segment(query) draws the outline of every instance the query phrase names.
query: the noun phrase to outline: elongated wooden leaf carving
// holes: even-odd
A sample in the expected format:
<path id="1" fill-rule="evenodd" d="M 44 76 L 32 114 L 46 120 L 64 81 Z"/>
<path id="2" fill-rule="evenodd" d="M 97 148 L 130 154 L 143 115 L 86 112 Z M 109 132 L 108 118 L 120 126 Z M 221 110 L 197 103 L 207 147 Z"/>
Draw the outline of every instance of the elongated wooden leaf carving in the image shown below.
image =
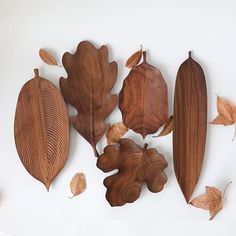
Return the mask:
<path id="1" fill-rule="evenodd" d="M 77 110 L 78 114 L 69 118 L 73 126 L 92 146 L 95 152 L 95 155 L 98 156 L 96 148 L 97 143 L 106 131 L 109 125 L 104 123 L 104 121 L 109 114 L 113 111 L 117 104 L 117 95 L 110 95 L 110 91 L 115 83 L 117 75 L 117 66 L 116 62 L 108 63 L 108 50 L 106 46 L 103 46 L 97 50 L 89 41 L 83 41 L 78 46 L 74 56 L 68 52 L 64 54 L 62 61 L 68 75 L 68 79 L 60 78 L 60 86 L 64 99 L 69 103 Z"/>
<path id="2" fill-rule="evenodd" d="M 38 70 L 35 68 L 35 77 L 27 82 L 22 88 L 19 95 L 16 109 L 15 118 L 14 131 L 16 147 L 20 158 L 27 171 L 34 177 L 43 183 L 48 190 L 52 182 L 64 165 L 67 159 L 69 142 L 69 123 L 66 106 L 63 98 L 56 86 L 46 79 L 39 77 Z"/>
<path id="3" fill-rule="evenodd" d="M 200 65 L 192 59 L 191 54 L 189 54 L 189 58 L 181 65 L 178 71 L 175 87 L 174 104 L 173 142 L 174 168 L 177 179 L 181 189 L 187 202 L 189 201 L 199 178 L 203 162 L 206 138 L 207 122 L 207 92 L 204 73 Z"/>
<path id="4" fill-rule="evenodd" d="M 154 133 L 167 121 L 168 113 L 168 96 L 167 85 L 159 69 L 156 68 L 146 62 L 146 53 L 144 50 L 143 55 L 143 62 L 139 65 L 134 67 L 130 72 L 124 81 L 122 89 L 119 96 L 119 107 L 122 113 L 123 121 L 124 125 L 129 128 L 140 134 L 145 138 L 146 135 Z"/>

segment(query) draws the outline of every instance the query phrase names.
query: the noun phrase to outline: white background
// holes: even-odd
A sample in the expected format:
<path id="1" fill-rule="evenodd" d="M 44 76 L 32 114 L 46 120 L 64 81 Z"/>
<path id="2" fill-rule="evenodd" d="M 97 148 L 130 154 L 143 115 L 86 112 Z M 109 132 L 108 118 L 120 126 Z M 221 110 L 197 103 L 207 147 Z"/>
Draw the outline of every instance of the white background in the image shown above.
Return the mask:
<path id="1" fill-rule="evenodd" d="M 161 193 L 153 194 L 144 187 L 140 198 L 134 203 L 120 207 L 112 208 L 105 199 L 105 188 L 102 183 L 106 175 L 96 167 L 92 149 L 84 139 L 73 130 L 71 136 L 70 154 L 66 165 L 52 185 L 49 194 L 44 186 L 28 174 L 21 163 L 16 152 L 13 135 L 14 114 L 18 94 L 23 84 L 33 76 L 33 68 L 38 67 L 42 76 L 57 84 L 60 76 L 66 76 L 64 69 L 45 65 L 38 56 L 38 49 L 45 48 L 51 51 L 59 61 L 65 51 L 74 52 L 79 42 L 83 40 L 90 40 L 97 46 L 104 44 L 109 47 L 110 59 L 118 61 L 119 73 L 113 92 L 118 93 L 129 70 L 123 66 L 127 58 L 142 45 L 147 50 L 149 62 L 160 68 L 167 82 L 169 90 L 169 111 L 172 115 L 174 83 L 178 67 L 187 57 L 188 50 L 193 50 L 193 57 L 199 61 L 204 69 L 208 88 L 208 121 L 212 120 L 217 115 L 216 104 L 216 94 L 227 98 L 236 104 L 236 57 L 236 2 L 232 0 L 198 0 L 158 1 L 147 0 L 143 1 L 113 0 L 76 0 L 72 1 L 46 0 L 35 1 L 31 0 L 0 0 L 0 74 L 1 78 L 0 97 L 0 212 L 0 235 L 23 236 L 42 236 L 127 235 L 176 235 L 214 235 L 236 235 L 236 142 L 231 141 L 234 130 L 233 126 L 216 126 L 208 125 L 208 133 L 205 160 L 201 177 L 192 197 L 204 193 L 205 185 L 216 186 L 222 190 L 229 181 L 233 181 L 226 194 L 224 201 L 224 208 L 212 222 L 208 221 L 209 215 L 207 211 L 194 208 L 186 204 L 174 176 L 172 158 L 172 139 L 171 135 L 159 139 L 145 138 L 150 147 L 154 147 L 164 154 L 169 164 L 167 170 L 168 182 Z M 69 183 L 76 171 L 86 173 L 88 188 L 83 194 L 71 200 L 67 199 L 70 194 Z M 121 114 L 117 108 L 107 120 L 112 123 L 121 121 Z M 126 135 L 142 145 L 144 142 L 139 135 L 131 132 Z M 98 146 L 100 153 L 105 145 L 104 138 Z"/>

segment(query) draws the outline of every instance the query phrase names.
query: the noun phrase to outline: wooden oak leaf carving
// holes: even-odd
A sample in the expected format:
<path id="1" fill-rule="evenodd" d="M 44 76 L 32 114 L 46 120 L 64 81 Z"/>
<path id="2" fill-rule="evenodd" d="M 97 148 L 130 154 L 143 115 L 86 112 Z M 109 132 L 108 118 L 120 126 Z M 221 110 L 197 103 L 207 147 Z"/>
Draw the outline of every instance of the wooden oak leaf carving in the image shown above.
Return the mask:
<path id="1" fill-rule="evenodd" d="M 89 41 L 82 41 L 78 46 L 76 51 L 73 55 L 67 52 L 63 56 L 62 63 L 66 70 L 68 75 L 67 79 L 60 78 L 60 87 L 65 101 L 71 104 L 78 112 L 76 116 L 71 116 L 70 121 L 73 126 L 92 146 L 97 157 L 98 153 L 96 149 L 96 145 L 106 131 L 109 125 L 104 122 L 108 115 L 113 111 L 117 104 L 118 99 L 117 95 L 111 95 L 110 92 L 116 80 L 117 74 L 117 66 L 116 62 L 108 63 L 108 50 L 106 46 L 103 46 L 97 50 Z"/>
<path id="2" fill-rule="evenodd" d="M 147 149 L 147 144 L 145 144 L 143 148 L 131 140 L 124 138 L 119 140 L 117 144 L 109 145 L 105 147 L 104 152 L 98 159 L 97 164 L 98 168 L 105 172 L 109 172 L 118 168 L 118 172 L 104 179 L 104 184 L 107 189 L 106 196 L 107 201 L 109 202 L 111 206 L 121 206 L 127 203 L 131 203 L 135 201 L 139 198 L 141 191 L 142 184 L 146 182 L 148 189 L 152 192 L 159 192 L 163 189 L 164 185 L 167 181 L 167 177 L 163 170 L 167 167 L 168 164 L 163 155 L 159 153 L 154 148 Z"/>

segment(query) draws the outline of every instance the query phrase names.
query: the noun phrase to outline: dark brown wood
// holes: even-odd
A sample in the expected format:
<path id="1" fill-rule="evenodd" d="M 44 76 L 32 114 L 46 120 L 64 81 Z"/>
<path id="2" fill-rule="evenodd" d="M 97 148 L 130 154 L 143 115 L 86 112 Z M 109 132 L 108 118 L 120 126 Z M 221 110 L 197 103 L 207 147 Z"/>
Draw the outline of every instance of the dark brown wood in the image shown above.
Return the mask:
<path id="1" fill-rule="evenodd" d="M 142 184 L 146 183 L 149 190 L 154 193 L 159 192 L 163 189 L 164 185 L 167 181 L 167 177 L 164 171 L 168 164 L 163 155 L 157 152 L 157 150 L 152 148 L 148 149 L 146 143 L 143 148 L 136 144 L 131 140 L 123 138 L 125 139 L 119 139 L 118 144 L 109 145 L 104 149 L 104 153 L 98 158 L 97 164 L 98 168 L 99 168 L 105 172 L 109 172 L 118 168 L 118 172 L 104 179 L 104 184 L 107 189 L 106 196 L 107 201 L 109 202 L 111 206 L 121 206 L 127 203 L 131 203 L 135 201 L 139 198 L 141 192 Z"/>
<path id="2" fill-rule="evenodd" d="M 19 95 L 16 110 L 15 116 L 14 131 L 16 147 L 20 158 L 27 171 L 34 177 L 43 183 L 48 190 L 52 182 L 65 164 L 68 156 L 69 136 L 69 123 L 66 105 L 60 92 L 54 84 L 43 78 L 39 77 L 38 69 L 35 69 L 35 77 L 27 82 L 22 88 Z"/>
<path id="3" fill-rule="evenodd" d="M 146 52 L 143 52 L 143 56 L 144 60 L 140 65 L 134 67 L 130 72 L 124 81 L 122 89 L 119 96 L 119 107 L 122 113 L 123 122 L 125 126 L 131 129 L 140 134 L 145 138 L 147 134 L 152 134 L 156 132 L 167 120 L 168 116 L 168 96 L 167 85 L 159 69 L 156 68 L 146 62 Z"/>
<path id="4" fill-rule="evenodd" d="M 187 202 L 189 201 L 199 178 L 203 162 L 206 139 L 207 123 L 207 92 L 204 73 L 200 65 L 192 59 L 190 52 L 189 57 L 180 67 L 178 71 L 175 87 L 174 104 L 174 115 L 173 138 L 173 153 L 175 173 L 180 187 Z"/>
<path id="5" fill-rule="evenodd" d="M 108 63 L 108 50 L 106 46 L 103 46 L 97 50 L 89 41 L 83 41 L 78 46 L 74 55 L 67 52 L 63 56 L 62 62 L 68 74 L 68 79 L 60 78 L 60 87 L 65 101 L 69 103 L 77 110 L 78 114 L 70 117 L 70 121 L 73 126 L 92 146 L 97 157 L 98 155 L 96 148 L 97 143 L 105 133 L 109 125 L 104 122 L 107 117 L 114 109 L 117 105 L 118 98 L 117 95 L 111 95 L 110 92 L 116 80 L 117 74 L 117 66 L 116 62 Z"/>

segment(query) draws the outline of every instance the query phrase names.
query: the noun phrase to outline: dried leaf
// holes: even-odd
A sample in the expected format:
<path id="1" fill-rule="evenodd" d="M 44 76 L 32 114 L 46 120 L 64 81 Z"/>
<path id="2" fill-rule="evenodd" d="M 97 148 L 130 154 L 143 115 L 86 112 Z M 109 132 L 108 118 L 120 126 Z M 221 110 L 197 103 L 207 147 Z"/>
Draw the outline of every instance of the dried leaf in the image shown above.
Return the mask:
<path id="1" fill-rule="evenodd" d="M 226 187 L 222 195 L 221 191 L 214 187 L 212 187 L 206 186 L 206 194 L 201 195 L 193 199 L 193 200 L 189 203 L 195 207 L 207 210 L 209 210 L 210 216 L 210 220 L 212 220 L 219 211 L 222 210 L 223 206 L 223 199 L 225 192 L 227 188 L 231 183 L 230 181 Z"/>
<path id="2" fill-rule="evenodd" d="M 72 191 L 73 196 L 71 198 L 75 197 L 76 196 L 85 191 L 86 187 L 86 179 L 84 174 L 82 173 L 76 173 L 73 177 L 70 183 L 71 193 Z"/>
<path id="3" fill-rule="evenodd" d="M 158 136 L 152 136 L 156 138 L 157 137 L 161 137 L 169 134 L 173 129 L 173 115 L 169 117 L 165 125 L 164 126 L 163 130 L 162 130 Z"/>
<path id="4" fill-rule="evenodd" d="M 116 123 L 118 124 L 114 124 L 107 129 L 106 136 L 107 140 L 107 144 L 116 143 L 117 143 L 120 138 L 127 132 L 128 132 L 128 129 L 129 128 L 125 127 L 123 123 Z"/>
<path id="5" fill-rule="evenodd" d="M 42 60 L 47 64 L 50 65 L 54 65 L 59 66 L 54 57 L 47 51 L 43 49 L 40 49 L 39 51 L 39 55 Z"/>
<path id="6" fill-rule="evenodd" d="M 219 115 L 209 124 L 214 124 L 227 126 L 230 125 L 235 124 L 236 120 L 236 107 L 232 105 L 229 101 L 221 97 L 217 96 L 217 108 Z M 235 132 L 232 140 L 234 140 L 236 133 L 236 125 L 235 127 Z"/>
<path id="7" fill-rule="evenodd" d="M 113 206 L 121 206 L 127 203 L 131 203 L 137 200 L 140 195 L 143 182 L 146 183 L 149 190 L 155 193 L 161 191 L 167 181 L 167 177 L 164 171 L 168 164 L 163 155 L 153 148 L 147 149 L 148 144 L 145 144 L 143 148 L 131 140 L 124 138 L 119 140 L 117 144 L 109 145 L 105 147 L 104 152 L 98 159 L 97 164 L 98 168 L 105 172 L 109 172 L 118 168 L 118 172 L 104 179 L 104 184 L 107 189 L 106 196 L 107 201 Z"/>
<path id="8" fill-rule="evenodd" d="M 64 99 L 74 107 L 78 112 L 76 116 L 71 116 L 70 121 L 74 128 L 90 143 L 94 150 L 95 156 L 99 155 L 96 149 L 96 145 L 109 127 L 109 124 L 105 123 L 105 120 L 115 108 L 117 106 L 118 96 L 110 94 L 110 92 L 117 78 L 117 62 L 108 62 L 108 49 L 105 45 L 98 49 L 88 41 L 82 41 L 78 46 L 75 54 L 64 53 L 62 61 L 68 75 L 67 79 L 63 78 L 60 78 L 60 86 Z"/>
<path id="9" fill-rule="evenodd" d="M 132 68 L 137 65 L 140 61 L 142 56 L 142 45 L 141 48 L 139 51 L 137 51 L 129 57 L 126 63 L 126 67 L 131 68 Z"/>

